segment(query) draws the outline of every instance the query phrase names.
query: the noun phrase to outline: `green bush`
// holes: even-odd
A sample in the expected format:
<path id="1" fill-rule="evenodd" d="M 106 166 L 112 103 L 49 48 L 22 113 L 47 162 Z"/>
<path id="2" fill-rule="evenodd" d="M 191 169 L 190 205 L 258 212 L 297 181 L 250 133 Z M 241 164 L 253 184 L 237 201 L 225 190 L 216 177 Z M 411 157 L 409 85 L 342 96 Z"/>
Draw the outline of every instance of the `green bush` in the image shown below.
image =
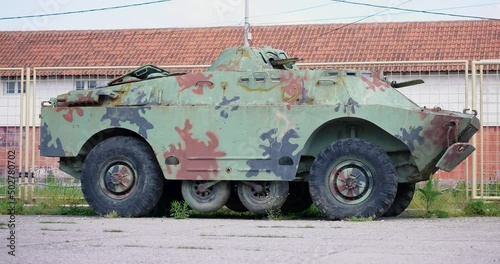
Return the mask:
<path id="1" fill-rule="evenodd" d="M 487 207 L 483 200 L 471 200 L 466 206 L 464 209 L 465 214 L 469 216 L 482 216 L 486 215 L 487 211 Z"/>
<path id="2" fill-rule="evenodd" d="M 439 210 L 431 210 L 426 212 L 425 217 L 430 218 L 449 218 L 450 214 L 448 212 Z"/>
<path id="3" fill-rule="evenodd" d="M 419 188 L 418 191 L 422 194 L 425 201 L 426 207 L 426 211 L 429 212 L 431 211 L 433 203 L 442 193 L 438 188 L 438 180 L 433 179 L 432 174 L 428 181 L 424 184 L 423 188 Z"/>

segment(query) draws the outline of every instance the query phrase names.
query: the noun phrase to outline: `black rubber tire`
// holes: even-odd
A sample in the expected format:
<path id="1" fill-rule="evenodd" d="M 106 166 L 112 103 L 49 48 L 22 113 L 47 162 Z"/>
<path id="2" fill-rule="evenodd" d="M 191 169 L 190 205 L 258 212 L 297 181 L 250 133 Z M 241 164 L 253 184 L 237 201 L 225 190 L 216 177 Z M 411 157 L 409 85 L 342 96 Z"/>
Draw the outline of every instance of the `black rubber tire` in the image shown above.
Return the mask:
<path id="1" fill-rule="evenodd" d="M 208 181 L 188 180 L 184 180 L 181 185 L 181 189 L 182 193 L 184 199 L 192 209 L 204 213 L 208 213 L 216 211 L 225 205 L 229 198 L 231 191 L 230 185 L 228 181 L 220 181 L 208 188 L 204 191 L 200 191 L 198 188 L 199 185 L 204 183 Z"/>
<path id="2" fill-rule="evenodd" d="M 318 209 L 329 219 L 342 219 L 352 217 L 368 217 L 377 218 L 383 215 L 389 208 L 395 199 L 397 188 L 397 180 L 396 171 L 388 155 L 379 147 L 369 142 L 359 139 L 345 139 L 336 142 L 324 148 L 315 159 L 312 165 L 309 182 L 311 197 Z M 349 188 L 347 194 L 341 193 Z M 354 185 L 357 189 L 349 189 Z"/>
<path id="3" fill-rule="evenodd" d="M 242 182 L 238 183 L 238 195 L 243 205 L 251 212 L 257 214 L 265 214 L 269 211 L 279 209 L 284 203 L 288 195 L 289 186 L 287 181 L 270 181 L 266 182 L 255 182 L 253 183 L 264 184 L 265 191 L 258 193 L 251 187 Z"/>
<path id="4" fill-rule="evenodd" d="M 163 176 L 156 159 L 150 147 L 142 141 L 133 137 L 117 136 L 103 141 L 90 151 L 85 160 L 82 169 L 81 184 L 84 197 L 90 206 L 97 214 L 104 215 L 115 211 L 119 216 L 132 217 L 143 216 L 151 212 L 159 200 L 163 190 Z M 118 186 L 125 186 L 123 190 L 118 190 Z M 130 183 L 127 185 L 123 179 Z M 121 180 L 117 179 L 121 176 Z"/>
<path id="5" fill-rule="evenodd" d="M 159 201 L 152 211 L 148 216 L 157 217 L 163 217 L 165 216 L 170 217 L 171 203 L 174 201 L 184 201 L 181 191 L 181 182 L 183 181 L 177 180 L 164 180 L 164 189 Z"/>
<path id="6" fill-rule="evenodd" d="M 287 199 L 281 208 L 282 213 L 297 213 L 302 212 L 306 210 L 311 206 L 313 202 L 310 195 L 309 190 L 309 186 L 307 182 L 289 182 L 289 193 Z"/>
<path id="7" fill-rule="evenodd" d="M 411 202 L 413 198 L 415 191 L 415 183 L 399 183 L 395 199 L 391 206 L 384 215 L 384 216 L 388 217 L 397 216 L 404 212 L 407 209 Z"/>
<path id="8" fill-rule="evenodd" d="M 238 195 L 237 188 L 237 184 L 234 184 L 232 190 L 231 188 L 231 193 L 229 198 L 225 205 L 227 208 L 233 211 L 238 212 L 248 212 L 248 210 L 242 203 Z"/>

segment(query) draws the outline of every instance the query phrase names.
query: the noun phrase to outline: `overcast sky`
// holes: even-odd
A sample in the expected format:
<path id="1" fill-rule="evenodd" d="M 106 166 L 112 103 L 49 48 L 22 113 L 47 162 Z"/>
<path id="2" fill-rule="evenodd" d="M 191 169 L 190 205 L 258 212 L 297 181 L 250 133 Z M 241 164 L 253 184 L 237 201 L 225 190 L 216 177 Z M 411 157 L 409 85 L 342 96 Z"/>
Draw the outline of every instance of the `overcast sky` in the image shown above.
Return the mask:
<path id="1" fill-rule="evenodd" d="M 174 0 L 167 2 L 135 7 L 70 15 L 8 20 L 0 20 L 0 30 L 49 30 L 147 28 L 234 26 L 243 25 L 244 13 L 244 0 Z M 463 18 L 416 13 L 411 13 L 394 10 L 360 6 L 326 0 L 250 0 L 250 21 L 252 25 L 286 24 L 327 23 L 349 23 L 385 10 L 385 12 L 362 21 L 364 22 L 424 21 L 437 20 L 458 20 Z M 439 12 L 495 18 L 500 19 L 500 0 L 415 0 L 411 1 L 403 0 L 351 0 L 355 2 L 368 3 L 386 6 L 398 6 L 402 8 L 425 10 L 435 10 Z M 4 1 L 0 10 L 0 18 L 8 17 L 73 11 L 149 2 L 154 0 L 109 0 L 105 1 L 91 0 L 84 1 L 68 0 L 18 0 L 16 1 Z"/>

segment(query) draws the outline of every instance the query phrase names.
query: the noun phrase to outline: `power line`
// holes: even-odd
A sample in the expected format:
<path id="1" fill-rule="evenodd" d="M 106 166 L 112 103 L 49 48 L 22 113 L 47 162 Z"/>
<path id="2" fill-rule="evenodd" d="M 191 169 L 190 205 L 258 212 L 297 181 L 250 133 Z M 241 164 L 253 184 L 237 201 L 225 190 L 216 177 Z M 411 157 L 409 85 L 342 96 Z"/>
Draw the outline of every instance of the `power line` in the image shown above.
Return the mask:
<path id="1" fill-rule="evenodd" d="M 430 11 L 412 9 L 402 8 L 397 7 L 400 5 L 394 7 L 388 6 L 379 5 L 364 3 L 340 0 L 331 0 L 335 2 L 357 5 L 366 6 L 380 8 L 397 10 L 404 11 L 429 14 L 438 15 L 451 16 L 453 17 L 468 18 L 485 20 L 489 20 L 500 21 L 500 19 L 496 18 L 493 18 L 477 16 L 464 15 L 447 13 Z"/>
<path id="2" fill-rule="evenodd" d="M 269 23 L 270 22 L 252 23 L 255 25 L 282 24 L 293 23 L 309 22 L 322 21 L 343 20 L 346 19 L 353 19 L 362 18 L 366 16 L 350 16 L 348 17 L 332 17 L 326 18 L 312 19 L 306 20 L 284 21 L 278 22 L 274 21 Z M 446 8 L 433 9 L 425 10 L 428 11 L 438 11 L 451 10 L 469 8 L 485 6 L 496 5 L 500 4 L 498 1 L 494 3 L 481 4 L 462 6 L 458 6 Z M 406 11 L 402 11 L 404 12 L 391 13 L 391 15 L 402 15 L 412 13 L 414 12 Z M 372 17 L 378 16 L 382 16 L 385 14 L 379 14 Z"/>
<path id="3" fill-rule="evenodd" d="M 364 20 L 382 13 L 390 9 L 391 8 L 387 8 L 383 10 L 373 14 L 366 16 L 355 21 L 338 27 L 323 33 L 317 35 L 307 41 L 307 42 L 317 39 L 317 38 L 341 29 L 359 22 Z M 408 0 L 404 2 L 397 5 L 395 6 L 397 7 L 412 1 L 413 0 Z"/>
<path id="4" fill-rule="evenodd" d="M 54 13 L 48 14 L 44 14 L 30 15 L 22 16 L 4 17 L 0 18 L 0 20 L 6 20 L 21 19 L 38 17 L 57 16 L 63 15 L 76 14 L 92 12 L 109 10 L 118 9 L 141 6 L 154 4 L 166 2 L 171 0 L 157 0 L 159 1 L 155 1 L 140 3 L 130 4 L 126 5 L 98 8 L 83 10 L 73 11 Z"/>
<path id="5" fill-rule="evenodd" d="M 286 14 L 300 12 L 308 10 L 313 9 L 330 5 L 334 4 L 338 4 L 339 3 L 331 2 L 330 3 L 304 8 L 288 11 L 280 12 L 278 13 L 266 14 L 254 16 L 250 16 L 250 18 L 255 18 L 269 16 L 274 16 Z"/>

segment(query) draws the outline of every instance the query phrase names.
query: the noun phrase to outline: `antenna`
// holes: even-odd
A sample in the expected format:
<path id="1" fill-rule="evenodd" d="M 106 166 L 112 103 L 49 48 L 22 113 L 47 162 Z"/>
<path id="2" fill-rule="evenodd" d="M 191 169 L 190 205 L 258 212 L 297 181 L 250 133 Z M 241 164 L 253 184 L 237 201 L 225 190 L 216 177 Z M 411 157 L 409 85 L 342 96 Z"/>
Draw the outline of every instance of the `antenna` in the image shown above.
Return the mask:
<path id="1" fill-rule="evenodd" d="M 245 20 L 244 25 L 245 23 L 244 38 L 244 45 L 245 47 L 249 47 L 250 32 L 249 31 L 250 27 L 249 18 L 249 0 L 245 0 Z"/>

